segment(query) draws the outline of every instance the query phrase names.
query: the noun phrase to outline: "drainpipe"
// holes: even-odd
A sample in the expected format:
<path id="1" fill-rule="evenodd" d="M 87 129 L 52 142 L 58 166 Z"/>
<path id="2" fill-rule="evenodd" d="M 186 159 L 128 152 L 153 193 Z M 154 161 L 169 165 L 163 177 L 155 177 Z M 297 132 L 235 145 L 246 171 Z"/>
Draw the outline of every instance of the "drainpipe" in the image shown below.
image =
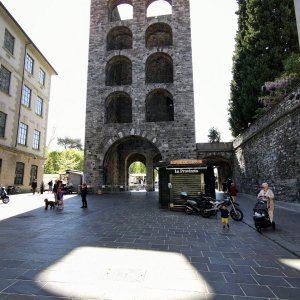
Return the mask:
<path id="1" fill-rule="evenodd" d="M 18 140 L 19 126 L 21 113 L 22 101 L 23 89 L 25 74 L 25 66 L 27 51 L 27 47 L 32 43 L 30 42 L 26 44 L 25 45 L 25 50 L 23 62 L 22 78 L 21 85 L 21 92 L 20 97 L 19 110 L 18 115 L 17 130 L 15 146 L 16 148 L 18 144 Z"/>

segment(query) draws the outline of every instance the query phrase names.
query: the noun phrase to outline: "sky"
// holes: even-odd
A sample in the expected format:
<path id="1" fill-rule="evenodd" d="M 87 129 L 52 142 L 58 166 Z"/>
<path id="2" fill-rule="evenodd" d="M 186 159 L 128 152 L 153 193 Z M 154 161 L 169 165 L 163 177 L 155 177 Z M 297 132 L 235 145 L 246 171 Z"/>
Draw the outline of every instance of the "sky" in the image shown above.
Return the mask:
<path id="1" fill-rule="evenodd" d="M 89 18 L 90 0 L 0 0 L 55 69 L 59 75 L 52 77 L 49 113 L 48 120 L 48 132 L 47 145 L 50 150 L 57 150 L 56 139 L 62 137 L 80 138 L 84 145 L 85 117 L 89 30 Z M 220 133 L 222 142 L 232 141 L 228 121 L 228 102 L 230 95 L 230 82 L 232 78 L 232 60 L 234 48 L 234 40 L 237 28 L 237 7 L 236 0 L 190 0 L 192 33 L 193 67 L 196 131 L 196 142 L 208 142 L 208 132 L 211 127 L 215 127 Z"/>

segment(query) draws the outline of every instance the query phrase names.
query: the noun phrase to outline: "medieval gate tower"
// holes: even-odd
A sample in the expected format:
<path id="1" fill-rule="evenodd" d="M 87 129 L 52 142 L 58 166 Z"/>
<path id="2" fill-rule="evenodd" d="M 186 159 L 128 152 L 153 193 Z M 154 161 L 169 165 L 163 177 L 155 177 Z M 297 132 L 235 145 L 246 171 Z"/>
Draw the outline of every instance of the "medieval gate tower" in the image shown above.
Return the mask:
<path id="1" fill-rule="evenodd" d="M 101 189 L 104 185 L 113 188 L 126 187 L 128 183 L 128 168 L 134 161 L 140 161 L 146 165 L 146 182 L 148 191 L 154 189 L 154 175 L 153 164 L 161 160 L 165 161 L 173 159 L 195 159 L 196 155 L 192 65 L 190 14 L 189 0 L 165 0 L 171 7 L 170 14 L 148 18 L 147 11 L 149 7 L 156 0 L 91 0 L 91 13 L 87 99 L 86 112 L 85 155 L 85 171 L 87 183 L 94 185 L 96 189 Z M 122 19 L 118 8 L 126 3 L 132 8 L 133 14 L 131 19 Z"/>

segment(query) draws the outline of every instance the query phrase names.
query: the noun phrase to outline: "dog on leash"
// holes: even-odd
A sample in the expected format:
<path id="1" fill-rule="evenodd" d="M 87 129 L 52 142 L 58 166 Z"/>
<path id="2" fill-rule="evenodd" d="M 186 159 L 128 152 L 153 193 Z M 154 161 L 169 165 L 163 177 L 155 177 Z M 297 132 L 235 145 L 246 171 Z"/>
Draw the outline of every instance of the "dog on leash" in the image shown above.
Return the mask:
<path id="1" fill-rule="evenodd" d="M 45 203 L 45 210 L 49 209 L 48 208 L 49 205 L 50 207 L 50 209 L 54 209 L 56 204 L 54 201 L 51 201 L 46 198 L 44 201 Z"/>

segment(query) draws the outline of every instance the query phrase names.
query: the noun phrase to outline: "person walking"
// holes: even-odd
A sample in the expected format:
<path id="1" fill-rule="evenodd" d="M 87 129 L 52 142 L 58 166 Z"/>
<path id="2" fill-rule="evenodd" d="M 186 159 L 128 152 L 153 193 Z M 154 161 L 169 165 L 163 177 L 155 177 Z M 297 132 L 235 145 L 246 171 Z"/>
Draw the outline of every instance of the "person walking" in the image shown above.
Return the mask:
<path id="1" fill-rule="evenodd" d="M 269 187 L 268 183 L 264 182 L 266 183 L 262 183 L 261 189 L 262 188 L 257 197 L 258 200 L 263 200 L 267 201 L 268 205 L 268 211 L 270 219 L 270 220 L 273 224 L 274 213 L 275 205 L 274 198 L 275 198 L 274 194 L 270 188 Z"/>
<path id="2" fill-rule="evenodd" d="M 44 183 L 42 180 L 40 187 L 40 194 L 43 194 L 44 190 Z"/>
<path id="3" fill-rule="evenodd" d="M 82 204 L 81 208 L 87 208 L 87 202 L 86 198 L 87 194 L 87 186 L 85 182 L 84 181 L 81 187 L 81 190 Z"/>
<path id="4" fill-rule="evenodd" d="M 232 183 L 231 184 L 231 185 L 228 192 L 229 192 L 229 193 L 232 198 L 233 202 L 237 201 L 236 200 L 237 194 L 238 191 L 234 182 Z"/>
<path id="5" fill-rule="evenodd" d="M 54 180 L 50 180 L 48 183 L 48 188 L 49 186 L 48 192 L 51 193 L 52 193 L 53 181 Z"/>
<path id="6" fill-rule="evenodd" d="M 62 181 L 58 181 L 57 191 L 57 195 L 58 209 L 62 210 L 64 208 L 63 199 L 64 193 L 62 183 Z"/>
<path id="7" fill-rule="evenodd" d="M 31 186 L 33 194 L 34 195 L 36 191 L 37 186 L 37 182 L 38 181 L 34 180 L 33 181 L 31 184 Z"/>
<path id="8" fill-rule="evenodd" d="M 57 195 L 58 189 L 58 180 L 55 180 L 55 182 L 53 186 L 53 189 L 52 189 L 54 197 L 55 203 L 55 205 L 58 205 L 58 199 Z"/>

